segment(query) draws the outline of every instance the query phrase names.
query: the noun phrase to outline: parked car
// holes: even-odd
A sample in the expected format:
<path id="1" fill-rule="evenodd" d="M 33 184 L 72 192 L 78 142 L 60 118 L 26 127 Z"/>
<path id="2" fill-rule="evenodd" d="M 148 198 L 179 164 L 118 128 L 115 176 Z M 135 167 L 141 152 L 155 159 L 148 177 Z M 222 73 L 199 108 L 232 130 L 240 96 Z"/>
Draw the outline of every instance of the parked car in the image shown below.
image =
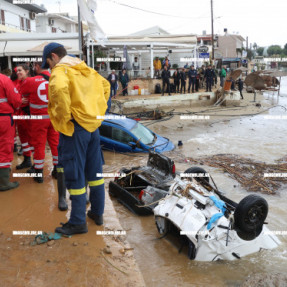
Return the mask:
<path id="1" fill-rule="evenodd" d="M 232 260 L 239 259 L 244 256 L 266 249 L 272 249 L 278 247 L 281 243 L 279 239 L 269 231 L 265 224 L 268 213 L 268 203 L 263 197 L 253 194 L 247 196 L 237 203 L 226 197 L 222 191 L 218 189 L 213 181 L 213 186 L 209 182 L 209 174 L 200 167 L 190 167 L 182 174 L 176 172 L 174 162 L 166 156 L 150 151 L 147 166 L 124 168 L 119 172 L 127 175 L 110 182 L 109 187 L 110 194 L 117 197 L 118 201 L 130 210 L 139 215 L 149 215 L 154 214 L 156 226 L 162 238 L 170 234 L 177 234 L 181 240 L 188 245 L 188 258 L 200 261 Z"/>
<path id="2" fill-rule="evenodd" d="M 100 134 L 101 145 L 103 149 L 120 152 L 147 152 L 150 150 L 154 150 L 161 153 L 162 152 L 169 151 L 174 149 L 174 144 L 167 138 L 161 136 L 155 133 L 140 123 L 134 120 L 129 118 L 123 119 L 114 119 L 104 120 L 99 128 Z"/>

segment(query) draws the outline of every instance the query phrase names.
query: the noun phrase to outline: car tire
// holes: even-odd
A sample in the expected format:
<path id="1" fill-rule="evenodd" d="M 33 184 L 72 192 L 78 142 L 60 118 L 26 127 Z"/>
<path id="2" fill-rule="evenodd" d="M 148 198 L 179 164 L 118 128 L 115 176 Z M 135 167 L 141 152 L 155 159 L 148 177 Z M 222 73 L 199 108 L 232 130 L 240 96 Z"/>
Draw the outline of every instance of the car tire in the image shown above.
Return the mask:
<path id="1" fill-rule="evenodd" d="M 268 212 L 268 204 L 266 200 L 260 196 L 252 194 L 247 196 L 240 201 L 234 213 L 234 219 L 235 225 L 238 229 L 244 233 L 249 234 L 255 234 L 256 237 L 261 233 L 262 227 L 267 216 Z"/>
<path id="2" fill-rule="evenodd" d="M 194 260 L 196 256 L 196 248 L 193 242 L 189 239 L 188 240 L 188 258 L 192 260 Z"/>
<path id="3" fill-rule="evenodd" d="M 190 167 L 192 168 L 188 168 L 187 171 L 186 169 L 184 173 L 190 173 L 199 174 L 204 173 L 204 174 L 208 173 L 202 168 L 198 167 Z M 197 181 L 201 182 L 203 180 L 207 180 L 205 181 L 209 182 L 209 177 L 194 177 Z"/>
<path id="4" fill-rule="evenodd" d="M 164 237 L 169 231 L 169 221 L 164 217 L 160 216 L 156 216 L 155 221 L 158 232 L 163 236 L 160 237 Z M 164 223 L 163 226 L 164 226 L 163 228 L 158 224 L 158 220 L 160 220 Z"/>

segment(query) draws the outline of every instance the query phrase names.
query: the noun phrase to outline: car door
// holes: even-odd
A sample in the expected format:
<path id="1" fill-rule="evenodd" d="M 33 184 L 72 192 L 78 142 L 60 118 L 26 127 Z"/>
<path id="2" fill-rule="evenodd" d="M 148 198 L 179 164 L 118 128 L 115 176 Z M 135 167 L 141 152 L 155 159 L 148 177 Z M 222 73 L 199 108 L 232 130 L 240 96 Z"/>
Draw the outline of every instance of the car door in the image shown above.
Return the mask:
<path id="1" fill-rule="evenodd" d="M 118 126 L 113 126 L 112 129 L 112 139 L 114 142 L 114 150 L 118 151 L 129 152 L 143 152 L 143 149 L 136 146 L 134 149 L 130 144 L 131 142 L 136 143 L 138 141 L 133 135 L 123 128 Z"/>
<path id="2" fill-rule="evenodd" d="M 129 133 L 125 130 L 119 126 L 115 126 L 111 124 L 107 123 L 103 123 L 99 129 L 100 130 L 101 140 L 101 144 L 103 148 L 103 149 L 112 150 L 119 152 L 140 152 L 144 151 L 140 148 L 137 148 L 137 146 L 134 150 L 129 144 L 129 142 L 136 142 L 137 140 Z"/>

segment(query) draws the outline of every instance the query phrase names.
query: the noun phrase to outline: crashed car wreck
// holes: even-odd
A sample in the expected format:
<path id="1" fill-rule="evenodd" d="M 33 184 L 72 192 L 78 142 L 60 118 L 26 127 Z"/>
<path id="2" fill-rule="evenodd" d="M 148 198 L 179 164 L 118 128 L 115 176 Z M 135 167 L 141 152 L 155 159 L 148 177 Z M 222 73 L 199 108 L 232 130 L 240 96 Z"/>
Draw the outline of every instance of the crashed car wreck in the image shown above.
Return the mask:
<path id="1" fill-rule="evenodd" d="M 118 200 L 132 211 L 140 215 L 154 214 L 156 226 L 162 238 L 175 231 L 188 243 L 188 257 L 193 260 L 202 261 L 232 260 L 239 259 L 244 256 L 266 249 L 273 249 L 280 245 L 279 239 L 269 231 L 265 224 L 268 213 L 268 203 L 263 197 L 251 194 L 242 199 L 238 204 L 225 196 L 222 191 L 218 190 L 211 176 L 207 174 L 205 170 L 199 167 L 188 168 L 183 174 L 176 173 L 173 161 L 163 155 L 151 151 L 147 166 L 121 170 L 126 173 L 126 177 L 116 179 L 110 183 L 110 193 L 118 197 Z M 213 184 L 209 183 L 211 178 Z"/>
<path id="2" fill-rule="evenodd" d="M 148 160 L 146 166 L 140 167 L 140 166 L 129 169 L 124 168 L 119 171 L 120 174 L 125 174 L 125 177 L 119 177 L 109 183 L 109 193 L 130 210 L 139 215 L 153 215 L 153 209 L 155 205 L 145 206 L 145 200 L 148 201 L 148 197 L 155 201 L 165 196 L 166 196 L 175 176 L 175 166 L 173 161 L 167 157 L 154 151 L 150 151 Z"/>

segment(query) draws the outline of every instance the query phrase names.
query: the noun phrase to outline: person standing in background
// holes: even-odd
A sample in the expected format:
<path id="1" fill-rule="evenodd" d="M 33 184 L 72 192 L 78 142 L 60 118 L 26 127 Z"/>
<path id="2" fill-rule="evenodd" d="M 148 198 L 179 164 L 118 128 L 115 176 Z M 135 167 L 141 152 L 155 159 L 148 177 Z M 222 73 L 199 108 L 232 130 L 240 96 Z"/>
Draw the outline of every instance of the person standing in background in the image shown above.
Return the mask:
<path id="1" fill-rule="evenodd" d="M 165 86 L 166 84 L 167 86 L 167 91 L 169 95 L 171 95 L 170 92 L 170 72 L 167 68 L 167 66 L 164 66 L 164 70 L 163 70 L 161 75 L 162 79 L 162 96 L 164 96 Z"/>
<path id="2" fill-rule="evenodd" d="M 207 91 L 211 92 L 211 89 L 214 76 L 214 72 L 211 68 L 211 65 L 208 65 L 208 67 L 205 72 L 204 78 L 206 79 L 206 92 L 209 92 Z"/>
<path id="3" fill-rule="evenodd" d="M 137 56 L 136 58 L 135 56 L 134 61 L 132 65 L 132 67 L 134 71 L 134 77 L 137 78 L 139 73 L 140 68 L 140 64 L 139 64 Z"/>
<path id="4" fill-rule="evenodd" d="M 122 92 L 123 96 L 128 95 L 128 86 L 129 78 L 126 72 L 126 69 L 123 69 L 121 74 L 120 75 L 120 81 L 122 85 Z"/>
<path id="5" fill-rule="evenodd" d="M 223 66 L 220 72 L 220 86 L 223 87 L 225 81 L 226 75 L 226 66 Z"/>
<path id="6" fill-rule="evenodd" d="M 117 81 L 118 83 L 118 77 L 115 73 L 115 70 L 112 70 L 112 73 L 108 76 L 107 80 L 110 82 L 111 88 L 110 96 L 107 104 L 108 104 L 107 114 L 110 110 L 111 106 L 111 101 L 112 97 L 115 97 L 116 95 L 117 88 L 118 84 Z"/>
<path id="7" fill-rule="evenodd" d="M 184 68 L 183 67 L 181 73 L 180 71 L 180 76 L 181 84 L 180 93 L 182 93 L 183 88 L 184 90 L 184 95 L 186 91 L 186 73 Z"/>
<path id="8" fill-rule="evenodd" d="M 165 56 L 165 58 L 162 63 L 162 66 L 165 67 L 166 65 L 167 69 L 168 70 L 169 70 L 171 66 L 170 61 L 167 56 L 166 58 Z"/>
<path id="9" fill-rule="evenodd" d="M 179 93 L 180 79 L 180 72 L 179 74 L 178 69 L 176 69 L 172 77 L 173 77 L 174 81 L 174 84 L 176 93 Z"/>
<path id="10" fill-rule="evenodd" d="M 160 77 L 160 72 L 162 68 L 162 65 L 160 59 L 159 61 L 159 57 L 155 57 L 157 58 L 153 61 L 154 69 L 154 77 Z"/>
<path id="11" fill-rule="evenodd" d="M 190 93 L 190 88 L 192 84 L 192 93 L 194 93 L 196 85 L 196 82 L 197 72 L 194 68 L 194 65 L 192 65 L 191 68 L 188 73 L 189 80 L 188 93 Z"/>
<path id="12" fill-rule="evenodd" d="M 240 77 L 238 80 L 238 88 L 240 92 L 241 98 L 242 99 L 244 99 L 242 92 L 243 88 L 243 84 L 244 84 L 242 80 L 241 79 Z"/>
<path id="13" fill-rule="evenodd" d="M 214 64 L 212 67 L 212 68 L 214 72 L 214 82 L 213 82 L 215 87 L 217 87 L 217 81 L 218 75 L 218 71 L 215 66 Z"/>

